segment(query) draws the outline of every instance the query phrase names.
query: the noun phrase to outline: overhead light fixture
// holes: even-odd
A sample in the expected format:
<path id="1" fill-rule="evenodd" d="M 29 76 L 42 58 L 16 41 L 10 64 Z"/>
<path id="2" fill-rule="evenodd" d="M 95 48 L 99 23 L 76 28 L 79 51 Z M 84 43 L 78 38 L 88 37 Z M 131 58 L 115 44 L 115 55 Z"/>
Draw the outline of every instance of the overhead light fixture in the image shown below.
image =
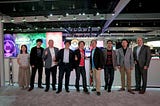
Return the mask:
<path id="1" fill-rule="evenodd" d="M 61 20 L 61 17 L 59 15 L 58 20 Z"/>
<path id="2" fill-rule="evenodd" d="M 75 4 L 74 5 L 73 3 L 72 8 L 75 9 Z"/>
<path id="3" fill-rule="evenodd" d="M 97 4 L 95 2 L 94 7 L 95 8 L 97 8 Z"/>
<path id="4" fill-rule="evenodd" d="M 27 30 L 30 30 L 30 28 L 27 28 Z"/>
<path id="5" fill-rule="evenodd" d="M 112 13 L 112 16 L 116 15 L 115 14 L 114 10 Z"/>
<path id="6" fill-rule="evenodd" d="M 69 16 L 69 13 L 66 13 L 66 16 Z"/>
<path id="7" fill-rule="evenodd" d="M 105 16 L 101 15 L 100 19 L 104 19 L 104 17 Z"/>
<path id="8" fill-rule="evenodd" d="M 79 15 L 82 15 L 80 12 Z"/>
<path id="9" fill-rule="evenodd" d="M 54 28 L 55 27 L 50 28 L 53 30 Z"/>
<path id="10" fill-rule="evenodd" d="M 32 11 L 35 11 L 35 8 L 33 4 L 32 7 Z"/>
<path id="11" fill-rule="evenodd" d="M 36 18 L 35 16 L 34 21 L 38 21 L 37 16 Z"/>
<path id="12" fill-rule="evenodd" d="M 100 13 L 98 12 L 96 13 L 97 17 Z"/>
<path id="13" fill-rule="evenodd" d="M 35 30 L 38 30 L 38 27 L 36 27 Z"/>
<path id="14" fill-rule="evenodd" d="M 14 19 L 12 17 L 11 22 L 14 22 Z"/>
<path id="15" fill-rule="evenodd" d="M 118 23 L 116 23 L 116 26 L 118 26 Z"/>
<path id="16" fill-rule="evenodd" d="M 73 20 L 76 20 L 77 19 L 74 15 L 73 18 Z"/>
<path id="17" fill-rule="evenodd" d="M 46 30 L 48 28 L 45 27 L 42 29 Z"/>
<path id="18" fill-rule="evenodd" d="M 85 15 L 85 13 L 81 14 L 84 15 Z"/>
<path id="19" fill-rule="evenodd" d="M 89 14 L 87 17 L 87 20 L 91 19 L 90 18 Z"/>
<path id="20" fill-rule="evenodd" d="M 53 4 L 52 5 L 51 9 L 54 10 L 55 8 Z"/>
<path id="21" fill-rule="evenodd" d="M 3 30 L 4 31 L 6 31 L 5 27 Z"/>
<path id="22" fill-rule="evenodd" d="M 16 10 L 15 5 L 13 8 L 14 13 Z"/>
<path id="23" fill-rule="evenodd" d="M 22 21 L 25 22 L 26 22 L 25 16 Z"/>
<path id="24" fill-rule="evenodd" d="M 2 23 L 5 22 L 2 16 L 1 21 Z"/>
<path id="25" fill-rule="evenodd" d="M 53 16 L 52 12 L 49 16 Z"/>
<path id="26" fill-rule="evenodd" d="M 11 32 L 12 31 L 15 29 L 11 28 Z"/>

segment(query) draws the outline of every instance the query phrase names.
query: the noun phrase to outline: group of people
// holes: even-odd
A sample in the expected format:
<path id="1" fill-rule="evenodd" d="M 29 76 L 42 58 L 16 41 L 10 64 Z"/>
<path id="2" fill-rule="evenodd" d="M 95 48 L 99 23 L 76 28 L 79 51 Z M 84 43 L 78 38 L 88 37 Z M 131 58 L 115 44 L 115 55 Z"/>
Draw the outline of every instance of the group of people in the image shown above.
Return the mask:
<path id="1" fill-rule="evenodd" d="M 65 73 L 65 88 L 66 92 L 70 92 L 69 89 L 69 83 L 71 71 L 75 69 L 76 74 L 75 87 L 78 93 L 80 90 L 79 85 L 80 75 L 82 76 L 82 80 L 83 90 L 86 94 L 90 94 L 87 87 L 86 75 L 85 64 L 85 58 L 86 58 L 84 49 L 85 45 L 85 41 L 79 41 L 78 48 L 74 51 L 70 50 L 71 41 L 65 41 L 65 47 L 60 50 L 54 46 L 54 41 L 49 39 L 48 44 L 49 45 L 45 50 L 41 46 L 42 42 L 41 38 L 36 40 L 37 45 L 31 49 L 30 56 L 27 52 L 27 46 L 22 44 L 20 53 L 17 58 L 17 61 L 19 65 L 19 76 L 18 80 L 19 86 L 23 89 L 29 88 L 28 91 L 34 90 L 34 82 L 37 69 L 38 71 L 38 88 L 44 88 L 42 85 L 42 81 L 43 63 L 45 63 L 44 68 L 45 66 L 45 76 L 46 74 L 45 83 L 46 85 L 45 92 L 48 92 L 50 87 L 50 72 L 52 76 L 52 90 L 56 90 L 56 86 L 57 78 L 56 80 L 57 72 L 57 65 L 59 69 L 58 84 L 57 94 L 62 92 L 63 79 Z M 120 72 L 121 78 L 121 87 L 118 91 L 125 91 L 125 73 L 127 77 L 127 91 L 132 94 L 135 94 L 131 87 L 131 72 L 135 65 L 135 74 L 136 86 L 135 91 L 139 91 L 140 94 L 144 94 L 146 90 L 147 82 L 147 72 L 151 58 L 150 49 L 149 47 L 143 44 L 143 39 L 138 36 L 137 41 L 138 46 L 134 47 L 133 52 L 131 48 L 129 48 L 127 39 L 124 39 L 121 41 L 122 47 L 116 51 L 112 48 L 113 43 L 111 39 L 107 41 L 107 48 L 103 50 L 97 47 L 97 41 L 92 39 L 91 43 L 91 47 L 92 47 L 90 59 L 90 75 L 93 76 L 93 82 L 94 82 L 92 91 L 96 91 L 97 96 L 101 95 L 101 70 L 104 69 L 104 77 L 105 83 L 104 90 L 111 92 L 112 85 L 114 80 L 114 71 L 118 68 Z M 30 73 L 30 65 L 31 67 L 31 76 Z M 142 84 L 140 83 L 142 78 Z"/>

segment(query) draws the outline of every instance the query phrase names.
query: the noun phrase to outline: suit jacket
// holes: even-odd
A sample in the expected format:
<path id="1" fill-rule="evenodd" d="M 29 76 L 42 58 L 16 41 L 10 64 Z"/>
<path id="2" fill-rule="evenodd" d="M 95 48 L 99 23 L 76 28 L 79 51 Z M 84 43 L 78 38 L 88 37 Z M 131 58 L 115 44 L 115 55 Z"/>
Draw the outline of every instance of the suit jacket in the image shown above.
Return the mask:
<path id="1" fill-rule="evenodd" d="M 52 64 L 52 60 L 53 62 L 52 58 L 49 47 L 45 49 L 43 53 L 43 56 L 42 57 L 45 62 L 45 68 L 51 68 Z M 54 48 L 55 58 L 56 60 L 56 56 L 58 53 L 59 49 L 55 47 Z M 45 53 L 47 50 L 48 54 L 46 56 Z"/>
<path id="2" fill-rule="evenodd" d="M 41 47 L 40 46 L 41 52 L 41 58 L 38 58 L 37 55 L 37 47 L 36 46 L 32 48 L 30 54 L 30 65 L 33 66 L 31 65 L 38 66 L 36 65 L 44 67 L 43 66 L 43 61 L 42 57 L 43 51 L 44 49 Z"/>
<path id="3" fill-rule="evenodd" d="M 130 69 L 132 67 L 133 69 L 134 64 L 133 53 L 131 48 L 127 48 L 125 56 L 124 55 L 123 48 L 119 48 L 121 49 L 118 49 L 117 54 L 117 65 L 120 66 L 125 66 L 125 68 Z"/>
<path id="4" fill-rule="evenodd" d="M 149 67 L 151 57 L 150 48 L 148 46 L 144 45 L 143 45 L 140 50 L 138 60 L 137 59 L 137 47 L 139 46 L 134 47 L 133 53 L 134 59 L 135 61 L 139 63 L 139 66 L 143 68 L 144 66 L 148 66 Z"/>
<path id="5" fill-rule="evenodd" d="M 75 60 L 75 67 L 78 67 L 80 63 L 81 56 L 80 51 L 79 49 L 76 49 L 74 53 L 77 57 L 78 59 L 79 60 Z M 84 57 L 85 55 L 85 50 L 83 50 L 84 52 Z"/>
<path id="6" fill-rule="evenodd" d="M 61 49 L 58 53 L 56 57 L 56 61 L 57 61 L 59 66 L 63 65 L 64 64 L 63 61 L 64 49 L 65 48 Z M 69 64 L 68 64 L 71 70 L 74 68 L 74 60 L 75 58 L 74 53 L 70 48 L 69 51 Z"/>
<path id="7" fill-rule="evenodd" d="M 104 58 L 102 50 L 100 48 L 96 47 L 95 50 L 93 58 L 95 67 L 98 71 L 98 68 L 104 68 Z M 92 50 L 91 52 L 90 61 L 91 67 L 92 69 Z"/>
<path id="8" fill-rule="evenodd" d="M 112 59 L 113 67 L 116 67 L 117 65 L 116 52 L 115 50 L 112 50 Z M 106 52 L 107 54 L 107 49 L 105 49 L 103 50 L 104 58 L 104 62 L 106 65 L 107 56 Z"/>

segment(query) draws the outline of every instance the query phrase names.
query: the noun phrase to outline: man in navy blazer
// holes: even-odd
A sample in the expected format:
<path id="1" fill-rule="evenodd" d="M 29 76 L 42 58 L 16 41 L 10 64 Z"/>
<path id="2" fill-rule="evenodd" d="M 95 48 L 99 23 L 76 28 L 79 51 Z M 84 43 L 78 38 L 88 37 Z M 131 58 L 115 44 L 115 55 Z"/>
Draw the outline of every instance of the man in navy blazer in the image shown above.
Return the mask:
<path id="1" fill-rule="evenodd" d="M 38 69 L 38 87 L 41 88 L 45 88 L 40 84 L 42 84 L 42 80 L 43 66 L 43 61 L 42 56 L 44 48 L 41 47 L 42 41 L 41 39 L 37 39 L 36 41 L 37 45 L 31 49 L 30 58 L 30 63 L 32 70 L 31 78 L 30 83 L 30 88 L 27 90 L 30 91 L 34 88 L 34 82 L 37 69 Z"/>
<path id="2" fill-rule="evenodd" d="M 58 53 L 56 57 L 56 61 L 57 61 L 59 66 L 59 70 L 58 85 L 58 91 L 56 92 L 57 94 L 61 92 L 62 90 L 62 86 L 64 74 L 65 74 L 65 88 L 66 92 L 70 92 L 69 89 L 69 82 L 70 74 L 73 69 L 74 59 L 74 52 L 70 49 L 69 48 L 71 44 L 71 42 L 69 41 L 65 41 L 65 48 L 61 49 Z"/>
<path id="3" fill-rule="evenodd" d="M 50 72 L 53 74 L 51 74 L 52 76 L 52 89 L 55 90 L 56 90 L 55 84 L 56 84 L 57 67 L 56 56 L 58 53 L 59 49 L 55 47 L 54 46 L 54 42 L 53 40 L 49 40 L 48 43 L 49 47 L 48 47 L 44 50 L 43 55 L 42 57 L 45 62 L 45 67 L 46 81 L 46 87 L 45 92 L 49 92 L 48 91 L 50 87 Z"/>
<path id="4" fill-rule="evenodd" d="M 144 94 L 146 90 L 147 84 L 147 73 L 149 66 L 151 58 L 150 48 L 147 46 L 143 44 L 143 40 L 140 36 L 139 38 L 138 36 L 137 41 L 138 46 L 134 47 L 133 53 L 135 64 L 135 75 L 136 85 L 136 89 L 134 90 L 139 91 L 140 94 Z M 141 79 L 142 77 L 142 82 L 143 82 L 141 86 Z"/>
<path id="5" fill-rule="evenodd" d="M 101 81 L 101 71 L 104 67 L 104 58 L 103 53 L 101 49 L 97 47 L 97 40 L 92 40 L 91 43 L 92 48 L 90 60 L 91 68 L 91 73 L 93 74 L 93 78 L 95 82 L 96 89 L 92 89 L 92 91 L 96 91 L 98 96 L 102 94 L 100 93 Z"/>

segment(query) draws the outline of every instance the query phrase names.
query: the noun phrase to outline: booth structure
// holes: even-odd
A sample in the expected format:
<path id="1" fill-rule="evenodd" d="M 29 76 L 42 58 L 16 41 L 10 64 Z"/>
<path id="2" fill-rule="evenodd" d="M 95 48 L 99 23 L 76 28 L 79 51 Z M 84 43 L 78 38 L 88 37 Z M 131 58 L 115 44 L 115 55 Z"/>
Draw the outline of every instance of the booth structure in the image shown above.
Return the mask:
<path id="1" fill-rule="evenodd" d="M 151 59 L 150 66 L 148 72 L 148 87 L 160 87 L 160 71 L 159 73 L 160 65 L 160 59 Z M 14 83 L 17 83 L 18 79 L 18 67 L 19 67 L 17 63 L 17 59 L 15 58 L 8 59 L 10 58 L 6 59 L 5 60 L 5 82 L 10 82 L 11 85 L 13 80 Z M 86 64 L 85 64 L 87 80 L 87 85 L 90 86 L 90 66 L 89 68 L 90 64 L 89 59 L 88 57 L 85 61 Z M 113 86 L 121 86 L 120 73 L 118 69 L 116 71 L 115 69 L 115 74 Z M 75 71 L 74 69 L 71 73 L 70 80 L 70 85 L 75 85 L 75 81 L 76 75 L 75 76 Z M 132 80 L 132 84 L 130 85 L 135 86 L 135 71 L 133 68 L 132 72 L 132 76 L 131 74 L 132 79 L 130 80 Z M 104 70 L 102 70 L 101 75 L 101 86 L 104 86 L 105 82 L 104 84 Z M 43 84 L 45 84 L 45 70 L 43 70 L 43 74 L 42 79 Z M 12 60 L 12 77 L 11 77 L 10 68 L 10 60 Z M 35 79 L 35 83 L 37 83 L 38 79 L 37 80 L 38 76 L 38 73 L 37 72 Z M 57 68 L 57 81 L 58 79 L 58 71 L 59 71 Z M 80 84 L 82 84 L 82 80 L 80 78 Z M 10 78 L 11 78 L 13 79 L 11 80 Z"/>

